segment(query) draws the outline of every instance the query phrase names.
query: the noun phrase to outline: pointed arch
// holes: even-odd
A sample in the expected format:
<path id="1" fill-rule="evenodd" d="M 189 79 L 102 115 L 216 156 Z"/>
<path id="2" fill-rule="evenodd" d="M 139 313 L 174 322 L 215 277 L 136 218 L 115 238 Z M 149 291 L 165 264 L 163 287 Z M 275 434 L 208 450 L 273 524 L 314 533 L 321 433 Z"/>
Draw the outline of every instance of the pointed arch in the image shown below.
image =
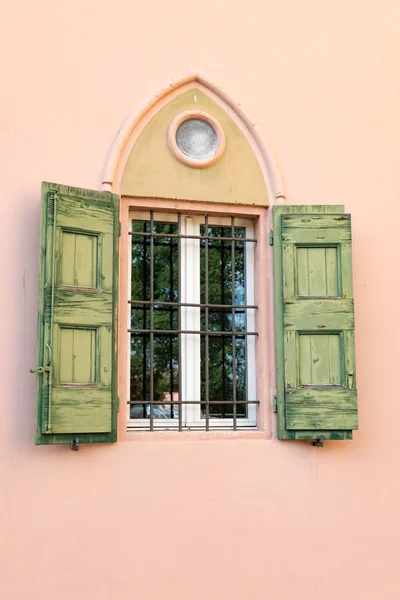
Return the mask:
<path id="1" fill-rule="evenodd" d="M 172 80 L 169 85 L 146 99 L 137 110 L 127 117 L 114 140 L 111 147 L 103 170 L 102 183 L 102 190 L 117 193 L 121 193 L 121 185 L 125 167 L 131 152 L 139 136 L 150 121 L 160 110 L 175 98 L 192 89 L 200 89 L 229 114 L 244 134 L 250 145 L 259 164 L 267 190 L 269 200 L 269 204 L 282 204 L 286 201 L 281 179 L 278 168 L 256 125 L 246 116 L 240 108 L 225 92 L 198 73 L 192 73 L 179 80 Z"/>

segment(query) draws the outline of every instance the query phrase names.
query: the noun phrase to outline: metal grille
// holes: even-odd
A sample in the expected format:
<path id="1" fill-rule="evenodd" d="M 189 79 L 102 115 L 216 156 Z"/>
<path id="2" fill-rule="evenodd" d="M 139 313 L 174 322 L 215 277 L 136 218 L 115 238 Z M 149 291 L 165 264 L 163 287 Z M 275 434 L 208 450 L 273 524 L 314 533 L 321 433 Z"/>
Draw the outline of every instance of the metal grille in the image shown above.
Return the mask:
<path id="1" fill-rule="evenodd" d="M 184 427 L 183 406 L 188 405 L 200 405 L 204 415 L 204 429 L 209 431 L 214 412 L 217 406 L 222 418 L 226 418 L 226 409 L 232 407 L 232 425 L 224 428 L 237 430 L 239 414 L 251 404 L 258 405 L 258 400 L 245 398 L 237 398 L 237 348 L 240 340 L 246 349 L 248 336 L 258 336 L 257 332 L 247 330 L 247 311 L 257 309 L 256 305 L 236 301 L 236 271 L 237 245 L 245 252 L 246 244 L 256 244 L 256 239 L 238 235 L 234 216 L 230 220 L 229 235 L 213 235 L 207 214 L 198 236 L 182 233 L 182 216 L 178 213 L 176 224 L 154 220 L 154 212 L 150 210 L 150 220 L 135 222 L 142 223 L 142 230 L 138 231 L 132 226 L 132 246 L 140 249 L 139 258 L 143 263 L 143 275 L 139 284 L 142 289 L 139 299 L 132 297 L 129 301 L 131 309 L 131 326 L 127 331 L 138 340 L 143 340 L 143 363 L 142 388 L 135 393 L 142 398 L 133 399 L 134 394 L 131 388 L 131 398 L 127 403 L 132 407 L 140 407 L 148 421 L 148 428 L 151 432 L 155 427 L 155 408 L 161 406 L 170 408 L 170 419 L 177 418 L 177 426 L 168 428 L 176 428 L 182 431 Z M 201 400 L 183 400 L 183 379 L 182 340 L 185 335 L 200 336 L 204 359 L 204 376 L 202 382 Z M 182 240 L 199 240 L 203 258 L 203 302 L 195 303 L 182 301 Z M 225 339 L 231 343 L 230 361 L 232 366 L 230 398 L 210 399 L 210 342 L 216 338 L 221 338 L 225 358 Z M 222 291 L 222 303 L 210 302 L 210 253 L 214 248 L 217 241 L 223 257 L 230 253 L 230 268 L 231 289 L 230 298 L 225 298 Z M 155 337 L 166 340 L 164 346 L 169 352 L 169 389 L 166 393 L 168 399 L 155 399 Z M 167 280 L 164 286 L 158 285 L 158 295 L 169 295 L 169 299 L 159 299 L 155 294 L 155 251 L 159 247 L 170 262 L 162 278 Z M 200 329 L 183 329 L 182 310 L 186 308 L 199 308 L 201 313 Z M 157 327 L 156 321 L 161 314 L 163 323 L 168 320 L 167 327 Z M 231 327 L 229 331 L 224 330 L 224 319 L 229 316 Z M 220 266 L 222 279 L 226 266 L 222 259 Z M 238 315 L 242 315 L 242 325 L 238 328 L 236 324 Z M 220 328 L 216 331 L 214 321 L 218 320 L 220 314 Z M 177 371 L 177 394 L 175 390 L 174 375 Z M 209 326 L 211 315 L 213 319 L 213 327 Z M 164 231 L 156 231 L 161 224 Z M 229 228 L 224 226 L 218 228 L 225 231 Z M 215 272 L 211 284 L 215 281 Z M 222 370 L 225 363 L 223 359 Z"/>

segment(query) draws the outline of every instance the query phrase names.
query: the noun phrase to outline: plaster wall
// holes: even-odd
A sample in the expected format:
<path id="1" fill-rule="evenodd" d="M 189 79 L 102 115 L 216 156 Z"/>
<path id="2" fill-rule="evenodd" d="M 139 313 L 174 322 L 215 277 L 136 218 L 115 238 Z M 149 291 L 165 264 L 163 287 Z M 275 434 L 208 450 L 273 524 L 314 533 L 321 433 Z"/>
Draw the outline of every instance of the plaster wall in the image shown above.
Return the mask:
<path id="1" fill-rule="evenodd" d="M 369 600 L 399 597 L 398 538 L 400 531 L 400 451 L 397 428 L 400 410 L 395 381 L 398 365 L 399 313 L 397 303 L 400 244 L 398 235 L 400 154 L 399 1 L 257 0 L 240 1 L 203 0 L 201 10 L 181 0 L 140 2 L 77 0 L 64 3 L 3 0 L 0 6 L 2 78 L 0 124 L 1 198 L 0 246 L 2 282 L 0 456 L 0 595 L 11 600 L 89 598 L 126 600 L 225 598 L 236 600 L 333 598 Z M 40 193 L 41 179 L 100 190 L 102 168 L 111 143 L 125 115 L 172 77 L 183 76 L 193 67 L 230 93 L 261 130 L 281 167 L 288 202 L 298 204 L 343 203 L 353 217 L 353 257 L 360 428 L 351 442 L 330 442 L 321 450 L 308 444 L 266 438 L 201 440 L 185 436 L 171 440 L 125 441 L 109 446 L 82 447 L 77 454 L 64 447 L 34 447 L 35 380 L 27 370 L 35 365 Z"/>

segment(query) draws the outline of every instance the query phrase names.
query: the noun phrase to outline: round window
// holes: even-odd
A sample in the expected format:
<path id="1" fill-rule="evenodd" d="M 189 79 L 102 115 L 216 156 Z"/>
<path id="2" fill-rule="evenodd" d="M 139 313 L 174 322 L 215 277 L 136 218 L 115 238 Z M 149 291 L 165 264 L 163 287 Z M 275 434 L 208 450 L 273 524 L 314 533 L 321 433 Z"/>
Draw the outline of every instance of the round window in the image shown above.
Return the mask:
<path id="1" fill-rule="evenodd" d="M 220 125 L 210 116 L 199 111 L 188 111 L 176 117 L 170 125 L 168 132 L 168 142 L 170 149 L 176 158 L 188 166 L 197 167 L 206 167 L 215 163 L 223 154 L 225 147 L 225 139 L 223 131 Z"/>
<path id="2" fill-rule="evenodd" d="M 207 122 L 201 119 L 193 118 L 182 122 L 177 129 L 176 134 L 176 142 L 179 149 L 186 156 L 194 160 L 203 160 L 214 156 L 218 147 L 218 137 L 214 128 Z"/>

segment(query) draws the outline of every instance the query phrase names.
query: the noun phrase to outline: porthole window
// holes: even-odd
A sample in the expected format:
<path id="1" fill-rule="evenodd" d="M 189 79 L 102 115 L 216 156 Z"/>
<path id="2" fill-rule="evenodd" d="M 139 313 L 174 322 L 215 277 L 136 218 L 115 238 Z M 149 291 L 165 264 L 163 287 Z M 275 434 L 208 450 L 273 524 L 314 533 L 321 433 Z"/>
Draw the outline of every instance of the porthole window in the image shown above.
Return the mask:
<path id="1" fill-rule="evenodd" d="M 203 160 L 208 159 L 214 156 L 218 147 L 218 139 L 216 131 L 209 123 L 204 120 L 196 118 L 191 118 L 182 122 L 177 129 L 176 134 L 176 142 L 179 149 L 184 155 L 193 160 Z"/>
<path id="2" fill-rule="evenodd" d="M 189 166 L 197 168 L 201 168 L 210 166 L 220 159 L 225 149 L 225 137 L 222 128 L 217 121 L 207 114 L 200 111 L 186 111 L 175 118 L 171 123 L 168 130 L 168 144 L 171 151 L 179 161 Z"/>

